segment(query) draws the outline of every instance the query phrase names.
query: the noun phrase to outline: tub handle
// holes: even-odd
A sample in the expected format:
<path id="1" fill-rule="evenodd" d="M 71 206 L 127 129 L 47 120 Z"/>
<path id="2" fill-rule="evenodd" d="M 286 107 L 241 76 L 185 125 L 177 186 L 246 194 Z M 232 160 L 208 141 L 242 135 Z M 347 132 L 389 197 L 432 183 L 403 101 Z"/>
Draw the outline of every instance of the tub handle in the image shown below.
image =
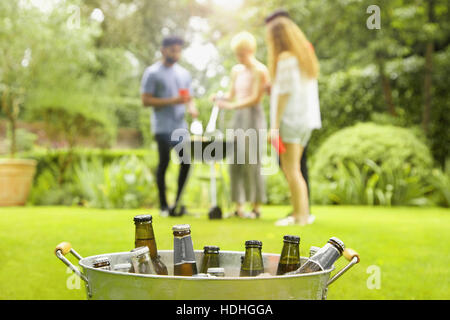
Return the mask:
<path id="1" fill-rule="evenodd" d="M 358 253 L 353 249 L 349 248 L 346 248 L 343 253 L 343 255 L 349 262 L 349 263 L 334 275 L 327 283 L 327 287 L 334 282 L 339 278 L 353 266 L 358 263 L 360 262 L 360 257 Z"/>
<path id="2" fill-rule="evenodd" d="M 79 260 L 83 257 L 74 250 L 69 242 L 61 242 L 61 243 L 57 245 L 54 251 L 55 255 L 67 266 L 78 276 L 86 283 L 88 293 L 89 297 L 92 297 L 90 286 L 87 277 L 80 272 L 78 268 L 73 265 L 65 256 L 65 255 L 69 253 L 69 252 Z"/>

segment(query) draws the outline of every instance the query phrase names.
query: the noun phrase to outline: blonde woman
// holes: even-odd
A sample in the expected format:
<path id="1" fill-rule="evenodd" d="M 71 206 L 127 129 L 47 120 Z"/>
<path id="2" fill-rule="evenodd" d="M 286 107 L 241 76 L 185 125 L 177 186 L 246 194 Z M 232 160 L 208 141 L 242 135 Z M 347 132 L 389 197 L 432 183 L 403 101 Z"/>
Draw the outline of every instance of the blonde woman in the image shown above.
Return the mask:
<path id="1" fill-rule="evenodd" d="M 314 217 L 309 212 L 308 189 L 299 165 L 304 149 L 308 142 L 313 130 L 321 128 L 321 121 L 319 104 L 317 79 L 319 72 L 319 63 L 310 43 L 297 25 L 285 15 L 275 15 L 272 19 L 266 20 L 266 38 L 268 49 L 269 70 L 273 81 L 271 91 L 271 139 L 281 139 L 285 146 L 286 151 L 280 155 L 282 169 L 289 185 L 293 210 L 292 215 L 277 221 L 275 225 L 305 225 L 314 222 Z"/>
<path id="2" fill-rule="evenodd" d="M 239 63 L 232 68 L 231 75 L 231 89 L 229 93 L 225 95 L 225 99 L 220 99 L 217 103 L 220 108 L 233 111 L 232 129 L 242 129 L 244 130 L 253 129 L 259 142 L 259 130 L 266 129 L 266 122 L 261 102 L 267 82 L 269 77 L 267 68 L 255 58 L 255 54 L 257 46 L 256 41 L 253 35 L 247 32 L 241 32 L 232 39 L 231 46 Z M 266 201 L 265 186 L 264 180 L 261 174 L 261 160 L 258 148 L 250 148 L 247 141 L 247 147 L 241 149 L 242 146 L 237 146 L 236 152 L 245 152 L 245 163 L 241 164 L 236 162 L 230 165 L 230 170 L 231 192 L 232 200 L 236 205 L 234 215 L 246 218 L 258 218 L 260 215 L 260 205 Z M 246 202 L 252 203 L 252 209 L 251 213 L 244 213 L 243 207 Z M 248 153 L 256 150 L 257 156 L 256 161 L 249 160 L 252 156 Z"/>

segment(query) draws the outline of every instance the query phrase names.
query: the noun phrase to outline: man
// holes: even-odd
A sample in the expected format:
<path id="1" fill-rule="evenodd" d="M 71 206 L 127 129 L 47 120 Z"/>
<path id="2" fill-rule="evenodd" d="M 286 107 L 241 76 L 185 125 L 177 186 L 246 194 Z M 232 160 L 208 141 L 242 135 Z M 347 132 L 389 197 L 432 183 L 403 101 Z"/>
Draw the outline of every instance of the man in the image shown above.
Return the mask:
<path id="1" fill-rule="evenodd" d="M 300 162 L 300 166 L 302 175 L 304 178 L 307 186 L 308 192 L 308 197 L 310 200 L 310 196 L 311 190 L 309 184 L 308 174 L 307 159 L 307 152 L 308 146 L 305 146 Z M 280 9 L 279 9 L 268 15 L 265 19 L 265 23 L 266 25 L 270 22 L 279 17 L 285 17 L 290 18 L 289 14 L 286 10 Z M 269 95 L 270 93 L 270 84 L 267 88 L 267 91 Z M 281 165 L 281 160 L 280 162 L 280 167 Z"/>
<path id="2" fill-rule="evenodd" d="M 152 118 L 152 130 L 158 145 L 159 157 L 159 164 L 157 170 L 157 183 L 159 194 L 161 216 L 170 216 L 181 215 L 175 211 L 188 176 L 190 164 L 181 162 L 178 180 L 178 189 L 174 206 L 169 208 L 166 197 L 166 193 L 165 174 L 169 164 L 170 158 L 170 150 L 180 141 L 171 141 L 171 134 L 177 129 L 187 129 L 187 124 L 185 120 L 185 114 L 186 110 L 194 119 L 199 115 L 191 98 L 192 95 L 191 76 L 189 72 L 177 63 L 181 56 L 182 50 L 184 43 L 183 39 L 176 36 L 165 37 L 162 43 L 161 54 L 162 52 L 162 60 L 157 62 L 146 69 L 142 78 L 141 87 L 141 98 L 144 106 L 149 106 L 153 107 Z M 190 95 L 180 94 L 180 89 L 189 89 Z"/>

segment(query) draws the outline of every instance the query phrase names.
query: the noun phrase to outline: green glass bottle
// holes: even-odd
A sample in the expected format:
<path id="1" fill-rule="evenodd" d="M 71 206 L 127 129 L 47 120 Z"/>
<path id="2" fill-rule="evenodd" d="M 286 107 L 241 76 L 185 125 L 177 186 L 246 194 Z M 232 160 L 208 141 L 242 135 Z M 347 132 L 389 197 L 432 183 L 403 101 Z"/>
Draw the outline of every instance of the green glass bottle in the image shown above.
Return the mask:
<path id="1" fill-rule="evenodd" d="M 284 243 L 277 270 L 277 275 L 282 275 L 289 272 L 296 270 L 300 267 L 300 254 L 299 249 L 300 237 L 291 235 L 285 235 L 283 239 Z"/>
<path id="2" fill-rule="evenodd" d="M 264 268 L 261 250 L 262 248 L 262 242 L 257 240 L 250 240 L 245 242 L 245 246 L 246 248 L 245 253 L 244 260 L 241 266 L 240 273 L 240 277 L 253 277 L 258 275 L 264 272 Z"/>
<path id="3" fill-rule="evenodd" d="M 161 260 L 158 254 L 154 232 L 152 222 L 152 215 L 138 215 L 134 217 L 135 229 L 135 249 L 142 246 L 146 246 L 149 248 L 150 256 L 151 261 L 155 270 L 156 274 L 161 275 L 168 275 L 168 271 L 166 266 Z"/>
<path id="4" fill-rule="evenodd" d="M 200 273 L 207 273 L 208 268 L 216 268 L 220 267 L 219 256 L 219 252 L 220 248 L 216 246 L 205 246 L 204 249 L 202 265 Z"/>

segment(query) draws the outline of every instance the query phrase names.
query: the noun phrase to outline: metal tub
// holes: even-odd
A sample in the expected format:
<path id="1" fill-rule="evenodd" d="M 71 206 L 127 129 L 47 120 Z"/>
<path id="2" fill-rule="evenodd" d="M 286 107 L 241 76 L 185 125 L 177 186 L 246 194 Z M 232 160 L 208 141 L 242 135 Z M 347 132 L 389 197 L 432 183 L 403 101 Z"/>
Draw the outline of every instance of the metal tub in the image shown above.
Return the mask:
<path id="1" fill-rule="evenodd" d="M 66 242 L 57 246 L 54 254 L 84 280 L 88 299 L 103 300 L 107 299 L 124 300 L 130 299 L 139 300 L 283 300 L 291 299 L 302 300 L 315 300 L 326 299 L 327 287 L 338 278 L 352 266 L 360 261 L 357 253 L 353 251 L 343 252 L 350 263 L 329 279 L 334 268 L 320 272 L 283 276 L 275 276 L 280 254 L 263 253 L 263 260 L 266 273 L 273 275 L 266 277 L 239 277 L 241 258 L 245 252 L 231 251 L 220 251 L 220 258 L 221 265 L 225 270 L 225 278 L 198 278 L 173 275 L 173 250 L 158 250 L 162 260 L 168 267 L 169 276 L 145 275 L 95 269 L 91 265 L 97 257 L 109 257 L 112 265 L 130 261 L 130 252 L 124 252 L 98 255 L 83 258 Z M 63 256 L 70 251 L 78 260 L 83 272 L 81 272 Z M 203 251 L 195 250 L 197 264 L 199 271 L 203 257 Z M 303 264 L 308 258 L 301 257 Z"/>

